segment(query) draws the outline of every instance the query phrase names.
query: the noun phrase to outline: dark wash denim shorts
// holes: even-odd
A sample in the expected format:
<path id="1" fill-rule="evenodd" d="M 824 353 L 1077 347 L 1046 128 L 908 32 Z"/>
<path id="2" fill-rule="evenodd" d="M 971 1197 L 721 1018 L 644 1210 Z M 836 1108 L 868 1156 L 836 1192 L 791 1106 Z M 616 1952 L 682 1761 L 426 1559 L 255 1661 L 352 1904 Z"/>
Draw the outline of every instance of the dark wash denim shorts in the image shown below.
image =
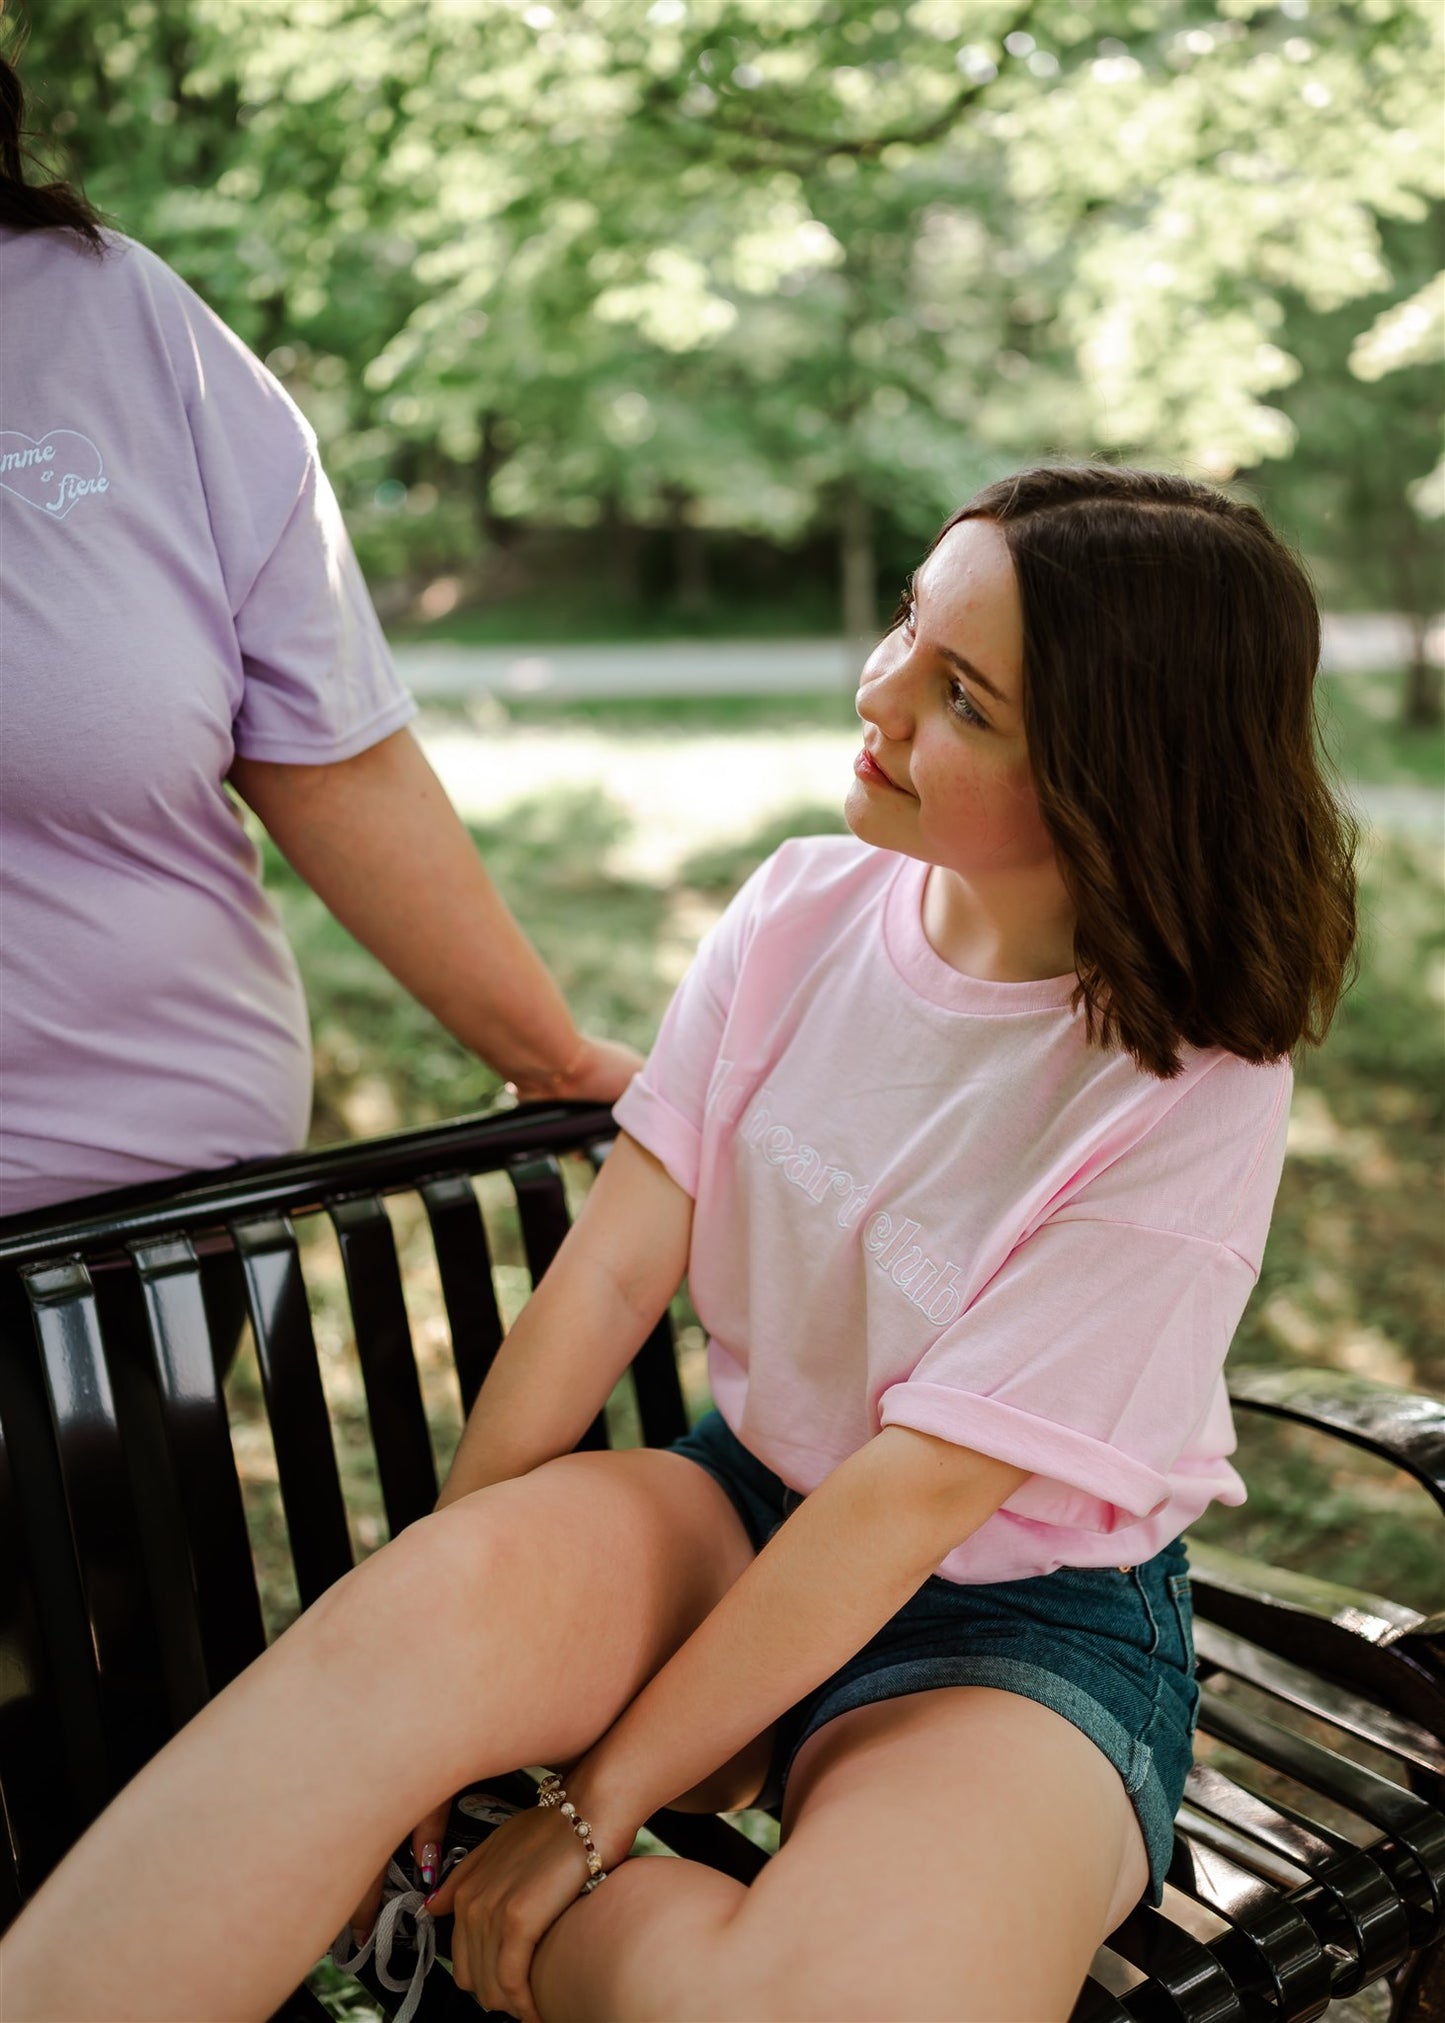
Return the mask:
<path id="1" fill-rule="evenodd" d="M 1194 1678 L 1188 1564 L 1182 1541 L 1175 1541 L 1147 1563 L 1127 1568 L 1069 1568 L 1017 1581 L 970 1585 L 933 1577 L 855 1656 L 782 1717 L 765 1800 L 778 1803 L 797 1750 L 824 1723 L 858 1707 L 944 1686 L 977 1685 L 1015 1692 L 1057 1711 L 1092 1740 L 1119 1772 L 1140 1823 L 1150 1866 L 1149 1902 L 1158 1905 L 1172 1849 L 1173 1824 L 1190 1764 L 1199 1696 Z M 706 1469 L 728 1494 L 755 1548 L 760 1549 L 802 1499 L 746 1449 L 715 1410 L 670 1448 Z"/>

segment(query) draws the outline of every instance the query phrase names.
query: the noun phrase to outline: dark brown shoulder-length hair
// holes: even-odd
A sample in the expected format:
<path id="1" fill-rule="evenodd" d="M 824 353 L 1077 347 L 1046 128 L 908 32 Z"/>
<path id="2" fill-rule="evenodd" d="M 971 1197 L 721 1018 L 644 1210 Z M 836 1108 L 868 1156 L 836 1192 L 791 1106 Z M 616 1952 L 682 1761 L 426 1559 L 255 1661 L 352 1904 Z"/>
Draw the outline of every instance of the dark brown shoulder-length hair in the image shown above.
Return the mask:
<path id="1" fill-rule="evenodd" d="M 1107 466 L 1036 467 L 986 487 L 946 524 L 984 517 L 1000 526 L 1012 555 L 1023 613 L 1025 731 L 1038 798 L 1077 916 L 1075 959 L 1090 1040 L 1124 1049 L 1147 1071 L 1164 1079 L 1179 1072 L 1181 1042 L 1267 1063 L 1323 1038 L 1351 973 L 1356 932 L 1354 853 L 1358 832 L 1324 775 L 1313 701 L 1321 633 L 1314 593 L 1303 568 L 1256 508 L 1182 476 Z"/>
<path id="2" fill-rule="evenodd" d="M 0 55 L 0 225 L 17 230 L 58 229 L 73 233 L 95 254 L 104 254 L 103 219 L 78 188 L 60 179 L 35 184 L 26 178 L 27 140 L 24 90 L 14 64 Z"/>

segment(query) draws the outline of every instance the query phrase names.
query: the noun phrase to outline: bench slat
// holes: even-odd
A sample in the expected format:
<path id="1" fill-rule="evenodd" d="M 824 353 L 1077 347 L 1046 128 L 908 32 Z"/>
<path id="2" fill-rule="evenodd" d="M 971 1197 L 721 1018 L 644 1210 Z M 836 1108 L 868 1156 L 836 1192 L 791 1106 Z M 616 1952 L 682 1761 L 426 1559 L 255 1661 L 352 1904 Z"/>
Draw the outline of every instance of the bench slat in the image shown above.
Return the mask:
<path id="1" fill-rule="evenodd" d="M 1439 1780 L 1445 1780 L 1445 1743 L 1422 1726 L 1209 1621 L 1195 1614 L 1194 1642 L 1202 1680 L 1217 1670 L 1255 1686 L 1285 1704 L 1317 1717 Z"/>
<path id="2" fill-rule="evenodd" d="M 688 1431 L 687 1415 L 677 1369 L 674 1339 L 669 1315 L 665 1312 L 637 1353 L 631 1368 L 644 1442 L 651 1447 L 665 1447 Z"/>
<path id="3" fill-rule="evenodd" d="M 1425 1626 L 1418 1612 L 1403 1605 L 1292 1570 L 1267 1567 L 1211 1544 L 1190 1544 L 1195 1615 L 1303 1667 L 1330 1676 L 1347 1689 L 1359 1689 L 1434 1735 L 1445 1736 L 1445 1653 L 1406 1639 Z"/>
<path id="4" fill-rule="evenodd" d="M 1308 2023 L 1328 2007 L 1332 1990 L 1330 1967 L 1315 1931 L 1278 1890 L 1221 1850 L 1202 1843 L 1193 1835 L 1176 1827 L 1175 1858 L 1169 1873 L 1170 1884 L 1226 1922 L 1229 1929 L 1208 1944 L 1235 1983 L 1251 2015 L 1271 2006 L 1297 2023 Z"/>
<path id="5" fill-rule="evenodd" d="M 549 1154 L 540 1157 L 515 1161 L 507 1169 L 516 1196 L 526 1264 L 534 1286 L 539 1282 L 566 1237 L 570 1222 L 563 1179 L 557 1159 Z M 577 1444 L 583 1450 L 605 1449 L 609 1444 L 604 1414 L 599 1413 Z"/>
<path id="6" fill-rule="evenodd" d="M 137 1574 L 145 1564 L 91 1274 L 80 1258 L 30 1266 L 22 1273 L 39 1347 L 90 1644 L 83 1668 L 97 1679 L 101 1761 L 97 1763 L 94 1737 L 72 1728 L 68 1735 L 69 1767 L 80 1772 L 82 1805 L 90 1817 L 160 1747 L 170 1730 L 168 1685 L 147 1585 Z M 83 1695 L 72 1704 L 84 1714 Z"/>
<path id="7" fill-rule="evenodd" d="M 189 1238 L 170 1236 L 130 1246 L 144 1296 L 154 1377 L 158 1388 L 164 1434 L 181 1513 L 180 1539 L 190 1553 L 191 1606 L 196 1610 L 208 1685 L 186 1717 L 232 1680 L 265 1648 L 265 1634 L 226 1410 L 204 1305 L 199 1258 Z M 169 1620 L 174 1602 L 162 1610 Z"/>
<path id="8" fill-rule="evenodd" d="M 1413 1873 L 1395 1877 L 1411 1915 L 1412 1937 L 1416 1944 L 1430 1943 L 1445 1926 L 1445 1816 L 1416 1796 L 1373 1771 L 1212 1691 L 1203 1693 L 1201 1726 L 1211 1735 L 1304 1784 L 1377 1827 L 1410 1856 Z M 1383 1860 L 1382 1850 L 1371 1848 L 1373 1858 Z"/>
<path id="9" fill-rule="evenodd" d="M 0 1289 L 4 1331 L 0 1346 L 0 1646 L 6 1681 L 0 1699 L 0 1787 L 10 1860 L 0 1859 L 0 1929 L 38 1885 L 100 1806 L 107 1790 L 98 1698 L 89 1633 L 52 1444 L 53 1439 L 35 1365 L 36 1348 L 29 1308 L 17 1281 Z M 89 1747 L 67 1745 L 66 1728 Z"/>
<path id="10" fill-rule="evenodd" d="M 1371 1857 L 1349 1844 L 1336 1845 L 1337 1838 L 1287 1807 L 1271 1803 L 1210 1765 L 1195 1764 L 1189 1773 L 1185 1791 L 1192 1806 L 1207 1817 L 1216 1818 L 1239 1835 L 1299 1867 L 1311 1884 L 1294 1898 L 1297 1906 L 1314 1928 L 1331 1959 L 1335 1997 L 1347 1996 L 1398 1966 L 1410 1947 L 1406 1911 L 1384 1870 Z"/>
<path id="11" fill-rule="evenodd" d="M 380 1196 L 370 1194 L 329 1201 L 327 1207 L 340 1244 L 384 1504 L 392 1537 L 434 1507 L 438 1489 L 392 1229 Z"/>
<path id="12" fill-rule="evenodd" d="M 329 1419 L 295 1231 L 287 1218 L 270 1214 L 234 1221 L 229 1228 L 243 1271 L 247 1300 L 270 1427 L 299 1598 L 304 1609 L 352 1566 L 352 1553 Z"/>
<path id="13" fill-rule="evenodd" d="M 426 1180 L 420 1190 L 430 1225 L 449 1325 L 453 1357 L 458 1374 L 464 1415 L 470 1411 L 504 1336 L 491 1273 L 491 1259 L 480 1207 L 469 1175 L 461 1172 Z"/>
<path id="14" fill-rule="evenodd" d="M 1189 2023 L 1234 2023 L 1245 2016 L 1239 1992 L 1218 1959 L 1199 1940 L 1149 1905 L 1140 1903 L 1108 1938 L 1108 1949 L 1149 1977 L 1141 1987 L 1126 1992 L 1121 2001 L 1129 2014 L 1144 2023 L 1174 2015 Z"/>
<path id="15" fill-rule="evenodd" d="M 664 1808 L 647 1820 L 648 1830 L 679 1856 L 703 1863 L 745 1884 L 751 1883 L 767 1864 L 768 1855 L 737 1826 L 721 1815 L 677 1811 Z"/>

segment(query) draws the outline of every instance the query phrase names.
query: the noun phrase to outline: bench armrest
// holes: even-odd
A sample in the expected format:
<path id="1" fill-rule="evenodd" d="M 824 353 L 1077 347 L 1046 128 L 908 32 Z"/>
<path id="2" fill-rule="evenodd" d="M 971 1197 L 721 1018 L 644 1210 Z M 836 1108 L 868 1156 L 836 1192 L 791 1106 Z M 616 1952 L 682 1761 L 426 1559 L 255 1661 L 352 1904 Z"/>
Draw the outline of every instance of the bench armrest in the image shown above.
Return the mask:
<path id="1" fill-rule="evenodd" d="M 1445 1513 L 1445 1402 L 1421 1392 L 1405 1392 L 1362 1376 L 1327 1369 L 1245 1367 L 1225 1370 L 1229 1395 L 1234 1406 L 1259 1411 L 1339 1436 L 1413 1475 Z"/>

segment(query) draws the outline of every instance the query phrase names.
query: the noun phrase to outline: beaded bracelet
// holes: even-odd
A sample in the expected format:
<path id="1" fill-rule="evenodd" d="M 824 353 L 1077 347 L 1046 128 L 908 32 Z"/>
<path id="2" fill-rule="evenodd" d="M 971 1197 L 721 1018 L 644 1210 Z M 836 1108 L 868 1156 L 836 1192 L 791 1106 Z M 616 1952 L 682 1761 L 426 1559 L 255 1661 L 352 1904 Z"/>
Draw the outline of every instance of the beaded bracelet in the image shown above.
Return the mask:
<path id="1" fill-rule="evenodd" d="M 588 1878 L 581 1888 L 581 1894 L 589 1893 L 608 1877 L 601 1863 L 588 1822 L 578 1815 L 575 1805 L 570 1801 L 560 1778 L 549 1772 L 539 1785 L 537 1801 L 540 1808 L 559 1810 L 582 1845 L 588 1868 Z"/>

